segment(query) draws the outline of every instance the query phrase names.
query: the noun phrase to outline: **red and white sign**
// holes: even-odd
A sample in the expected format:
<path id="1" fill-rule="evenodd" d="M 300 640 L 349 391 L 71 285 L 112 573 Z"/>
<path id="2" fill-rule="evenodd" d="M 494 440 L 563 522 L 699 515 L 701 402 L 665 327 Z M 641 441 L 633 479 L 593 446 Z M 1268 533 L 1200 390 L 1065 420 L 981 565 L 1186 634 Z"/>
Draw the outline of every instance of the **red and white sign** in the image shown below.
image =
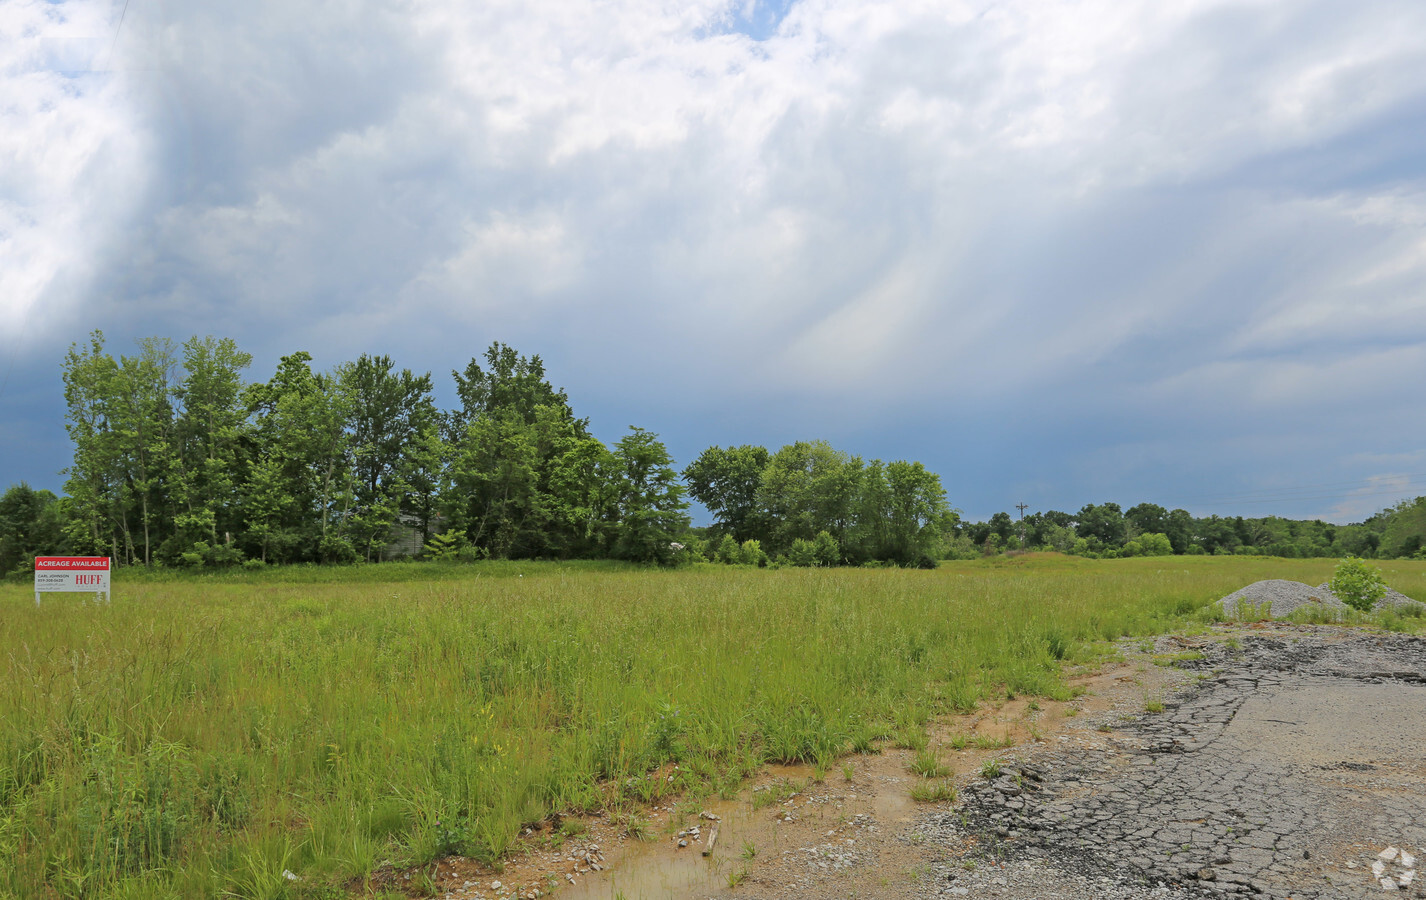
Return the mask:
<path id="1" fill-rule="evenodd" d="M 35 557 L 35 583 L 36 603 L 40 603 L 40 593 L 45 592 L 84 592 L 109 594 L 111 562 L 109 557 Z"/>

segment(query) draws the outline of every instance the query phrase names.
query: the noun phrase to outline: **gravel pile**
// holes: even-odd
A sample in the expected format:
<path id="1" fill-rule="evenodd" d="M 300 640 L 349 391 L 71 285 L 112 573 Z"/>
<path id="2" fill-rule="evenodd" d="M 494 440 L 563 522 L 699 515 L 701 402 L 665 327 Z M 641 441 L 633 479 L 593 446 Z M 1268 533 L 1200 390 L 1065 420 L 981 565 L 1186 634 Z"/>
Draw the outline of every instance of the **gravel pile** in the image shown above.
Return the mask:
<path id="1" fill-rule="evenodd" d="M 1304 606 L 1316 605 L 1338 613 L 1345 612 L 1349 608 L 1327 589 L 1326 585 L 1315 588 L 1301 582 L 1279 579 L 1272 579 L 1253 583 L 1226 596 L 1220 601 L 1227 616 L 1238 616 L 1240 603 L 1257 607 L 1269 603 L 1269 615 L 1274 618 L 1284 617 Z"/>
<path id="2" fill-rule="evenodd" d="M 1378 611 L 1389 608 L 1399 610 L 1407 608 L 1419 608 L 1426 611 L 1426 605 L 1388 587 L 1384 596 L 1374 604 L 1374 610 Z M 1328 585 L 1324 584 L 1319 589 L 1326 590 Z"/>
<path id="3" fill-rule="evenodd" d="M 1239 602 L 1256 607 L 1269 604 L 1269 615 L 1274 618 L 1284 617 L 1305 606 L 1316 606 L 1338 613 L 1344 613 L 1348 608 L 1330 589 L 1327 583 L 1313 587 L 1303 583 L 1289 580 L 1276 579 L 1256 582 L 1226 596 L 1221 601 L 1225 614 L 1231 617 L 1239 615 Z M 1426 611 L 1426 605 L 1388 587 L 1384 597 L 1374 605 L 1374 610 L 1394 609 L 1400 611 L 1411 607 Z"/>

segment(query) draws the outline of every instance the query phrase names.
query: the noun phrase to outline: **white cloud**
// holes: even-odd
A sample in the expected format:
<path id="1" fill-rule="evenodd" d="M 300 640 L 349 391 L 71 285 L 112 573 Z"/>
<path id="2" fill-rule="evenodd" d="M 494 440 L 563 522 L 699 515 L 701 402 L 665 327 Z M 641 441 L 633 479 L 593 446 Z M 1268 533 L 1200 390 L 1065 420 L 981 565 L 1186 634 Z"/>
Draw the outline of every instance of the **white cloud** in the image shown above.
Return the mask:
<path id="1" fill-rule="evenodd" d="M 122 85 L 110 73 L 93 69 L 103 64 L 112 27 L 106 4 L 54 5 L 37 0 L 16 0 L 0 5 L 0 331 L 47 331 L 47 323 L 61 322 L 83 296 L 94 274 L 94 256 L 110 241 L 141 186 L 139 161 L 145 147 L 141 137 L 130 130 L 130 111 Z"/>
<path id="2" fill-rule="evenodd" d="M 1140 415 L 1155 403 L 1177 403 L 1182 415 L 1225 428 L 1274 404 L 1361 403 L 1423 370 L 1425 259 L 1421 65 L 1426 55 L 1426 7 L 1406 0 L 1125 0 L 882 3 L 798 0 L 766 41 L 735 32 L 743 0 L 556 2 L 133 4 L 109 64 L 116 6 L 14 0 L 1 6 L 0 137 L 0 327 L 38 325 L 37 311 L 67 308 L 147 334 L 158 320 L 178 336 L 214 330 L 285 353 L 316 340 L 331 354 L 419 346 L 424 358 L 469 354 L 487 341 L 539 335 L 547 358 L 563 353 L 603 370 L 668 371 L 670 404 L 714 407 L 733 390 L 775 411 L 789 399 L 847 409 L 847 419 L 895 416 L 895 403 L 1011 402 L 1011 407 Z M 89 60 L 110 73 L 60 74 Z"/>

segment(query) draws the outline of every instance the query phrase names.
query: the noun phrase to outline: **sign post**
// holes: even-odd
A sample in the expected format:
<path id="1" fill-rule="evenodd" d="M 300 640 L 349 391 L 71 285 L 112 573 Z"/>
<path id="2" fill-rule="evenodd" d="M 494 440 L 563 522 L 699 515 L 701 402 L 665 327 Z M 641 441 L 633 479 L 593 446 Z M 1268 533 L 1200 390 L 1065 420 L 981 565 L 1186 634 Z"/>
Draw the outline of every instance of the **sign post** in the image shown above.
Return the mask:
<path id="1" fill-rule="evenodd" d="M 110 580 L 111 560 L 107 557 L 35 557 L 35 597 L 37 606 L 41 603 L 41 592 L 78 592 L 95 593 L 97 602 L 101 593 L 106 603 L 110 598 Z"/>

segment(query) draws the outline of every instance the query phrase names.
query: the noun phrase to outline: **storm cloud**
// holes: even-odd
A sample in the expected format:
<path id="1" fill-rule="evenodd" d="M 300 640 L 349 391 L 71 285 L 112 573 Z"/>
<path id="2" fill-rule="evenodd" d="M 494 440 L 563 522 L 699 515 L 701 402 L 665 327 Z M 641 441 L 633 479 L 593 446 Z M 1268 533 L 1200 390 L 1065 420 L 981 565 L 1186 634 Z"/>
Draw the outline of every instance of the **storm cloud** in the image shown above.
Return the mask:
<path id="1" fill-rule="evenodd" d="M 118 352 L 136 335 L 229 335 L 258 357 L 251 377 L 265 379 L 278 355 L 306 348 L 325 366 L 372 351 L 442 377 L 496 339 L 540 355 L 602 437 L 635 422 L 661 433 L 682 463 L 708 445 L 823 437 L 864 456 L 920 459 L 943 476 L 953 503 L 977 518 L 1024 500 L 1036 509 L 1146 500 L 1207 512 L 1356 518 L 1426 488 L 1426 79 L 1426 7 L 1408 0 L 1125 2 L 1121 0 L 898 3 L 558 2 L 43 2 L 0 4 L 0 349 L 11 372 L 0 395 L 0 477 L 59 487 L 59 362 L 69 342 L 102 327 Z"/>

